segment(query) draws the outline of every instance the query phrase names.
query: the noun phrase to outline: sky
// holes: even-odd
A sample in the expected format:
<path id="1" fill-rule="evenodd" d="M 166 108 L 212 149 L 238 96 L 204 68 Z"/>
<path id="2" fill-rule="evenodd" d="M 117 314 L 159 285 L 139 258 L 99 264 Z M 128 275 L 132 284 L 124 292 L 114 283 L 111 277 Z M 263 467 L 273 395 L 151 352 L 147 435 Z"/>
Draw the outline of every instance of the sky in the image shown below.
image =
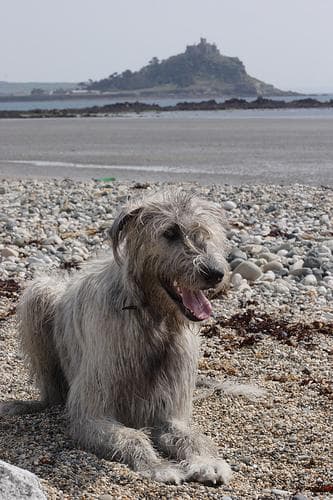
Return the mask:
<path id="1" fill-rule="evenodd" d="M 310 92 L 333 92 L 333 0 L 116 0 L 0 0 L 1 27 L 0 32 L 0 80 L 8 81 L 73 82 L 101 79 L 115 72 L 121 72 L 127 69 L 136 70 L 146 64 L 154 56 L 163 59 L 184 51 L 187 45 L 198 43 L 201 37 L 216 45 L 224 55 L 240 57 L 250 75 L 283 89 Z"/>

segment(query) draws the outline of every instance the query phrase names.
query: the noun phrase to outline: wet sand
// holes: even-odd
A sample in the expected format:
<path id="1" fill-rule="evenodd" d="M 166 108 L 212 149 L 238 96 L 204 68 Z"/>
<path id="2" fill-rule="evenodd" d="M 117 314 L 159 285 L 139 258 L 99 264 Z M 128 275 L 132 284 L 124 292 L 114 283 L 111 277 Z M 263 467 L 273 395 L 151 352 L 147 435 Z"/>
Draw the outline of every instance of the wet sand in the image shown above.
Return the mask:
<path id="1" fill-rule="evenodd" d="M 0 120 L 0 176 L 16 176 L 91 178 L 114 177 L 119 180 L 158 181 L 176 181 L 189 180 L 204 183 L 229 183 L 234 184 L 253 183 L 288 184 L 298 182 L 317 185 L 333 185 L 333 117 L 316 118 L 284 117 L 278 111 L 273 116 L 262 111 L 254 117 L 250 114 L 243 115 L 220 112 L 174 113 L 166 114 L 87 118 L 25 119 Z"/>

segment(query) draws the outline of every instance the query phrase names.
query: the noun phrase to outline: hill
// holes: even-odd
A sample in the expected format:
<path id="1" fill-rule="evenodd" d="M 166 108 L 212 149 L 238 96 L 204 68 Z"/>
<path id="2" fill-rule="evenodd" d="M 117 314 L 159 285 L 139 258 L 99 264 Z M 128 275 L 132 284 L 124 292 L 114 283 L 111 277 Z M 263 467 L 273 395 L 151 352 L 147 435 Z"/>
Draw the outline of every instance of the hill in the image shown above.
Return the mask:
<path id="1" fill-rule="evenodd" d="M 187 45 L 185 52 L 160 61 L 155 57 L 145 66 L 138 71 L 127 70 L 120 74 L 114 73 L 105 79 L 79 84 L 83 89 L 106 92 L 119 91 L 138 91 L 142 95 L 148 94 L 161 95 L 173 94 L 187 96 L 191 95 L 202 96 L 228 95 L 243 96 L 267 96 L 292 94 L 280 90 L 247 74 L 244 64 L 236 57 L 229 57 L 221 54 L 216 45 L 209 43 L 203 37 L 197 45 Z"/>
<path id="2" fill-rule="evenodd" d="M 39 89 L 47 93 L 53 92 L 61 89 L 65 92 L 73 89 L 77 87 L 77 83 L 61 82 L 14 82 L 0 81 L 0 95 L 29 95 L 33 89 Z"/>

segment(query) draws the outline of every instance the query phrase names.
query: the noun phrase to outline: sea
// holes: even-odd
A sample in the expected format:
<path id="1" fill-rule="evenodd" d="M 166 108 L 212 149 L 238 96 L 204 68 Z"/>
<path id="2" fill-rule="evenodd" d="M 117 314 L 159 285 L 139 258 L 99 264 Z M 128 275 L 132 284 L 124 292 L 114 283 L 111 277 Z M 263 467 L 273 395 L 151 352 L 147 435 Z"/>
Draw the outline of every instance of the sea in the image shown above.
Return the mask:
<path id="1" fill-rule="evenodd" d="M 247 183 L 254 184 L 266 183 L 280 184 L 301 183 L 333 186 L 333 108 L 301 109 L 273 110 L 234 110 L 125 113 L 101 117 L 0 119 L 0 176 L 32 177 L 113 178 L 118 180 L 149 181 L 196 181 L 202 184 L 222 183 L 241 184 Z M 83 98 L 63 101 L 0 102 L 0 110 L 22 110 L 76 108 L 115 103 L 120 100 L 107 98 L 87 99 Z M 180 99 L 139 99 L 143 102 L 159 104 L 163 106 L 176 104 Z M 333 94 L 275 98 L 289 100 L 310 97 L 323 101 L 333 99 Z M 203 99 L 191 99 L 195 102 Z"/>

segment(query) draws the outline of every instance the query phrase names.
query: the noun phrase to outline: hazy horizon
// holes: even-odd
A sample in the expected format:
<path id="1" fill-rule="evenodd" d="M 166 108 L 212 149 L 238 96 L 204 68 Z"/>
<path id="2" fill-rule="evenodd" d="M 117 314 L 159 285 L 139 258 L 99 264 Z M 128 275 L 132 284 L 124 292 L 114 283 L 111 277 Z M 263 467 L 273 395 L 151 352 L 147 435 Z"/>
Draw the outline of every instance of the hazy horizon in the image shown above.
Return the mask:
<path id="1" fill-rule="evenodd" d="M 250 75 L 282 89 L 310 93 L 333 92 L 333 67 L 330 63 L 333 38 L 331 23 L 333 16 L 333 3 L 329 0 L 282 0 L 278 3 L 271 3 L 266 0 L 235 0 L 231 3 L 227 0 L 207 0 L 204 4 L 196 0 L 169 0 L 168 4 L 155 0 L 142 0 L 137 5 L 125 0 L 120 4 L 112 0 L 99 0 L 94 4 L 85 0 L 59 0 L 56 4 L 50 0 L 32 0 L 28 3 L 23 3 L 18 0 L 2 0 L 2 27 L 0 33 L 0 81 L 13 82 L 77 82 L 104 78 L 115 72 L 120 73 L 127 69 L 138 70 L 154 56 L 164 59 L 184 51 L 187 45 L 198 43 L 201 37 L 206 38 L 208 42 L 215 43 L 223 55 L 240 57 Z"/>

